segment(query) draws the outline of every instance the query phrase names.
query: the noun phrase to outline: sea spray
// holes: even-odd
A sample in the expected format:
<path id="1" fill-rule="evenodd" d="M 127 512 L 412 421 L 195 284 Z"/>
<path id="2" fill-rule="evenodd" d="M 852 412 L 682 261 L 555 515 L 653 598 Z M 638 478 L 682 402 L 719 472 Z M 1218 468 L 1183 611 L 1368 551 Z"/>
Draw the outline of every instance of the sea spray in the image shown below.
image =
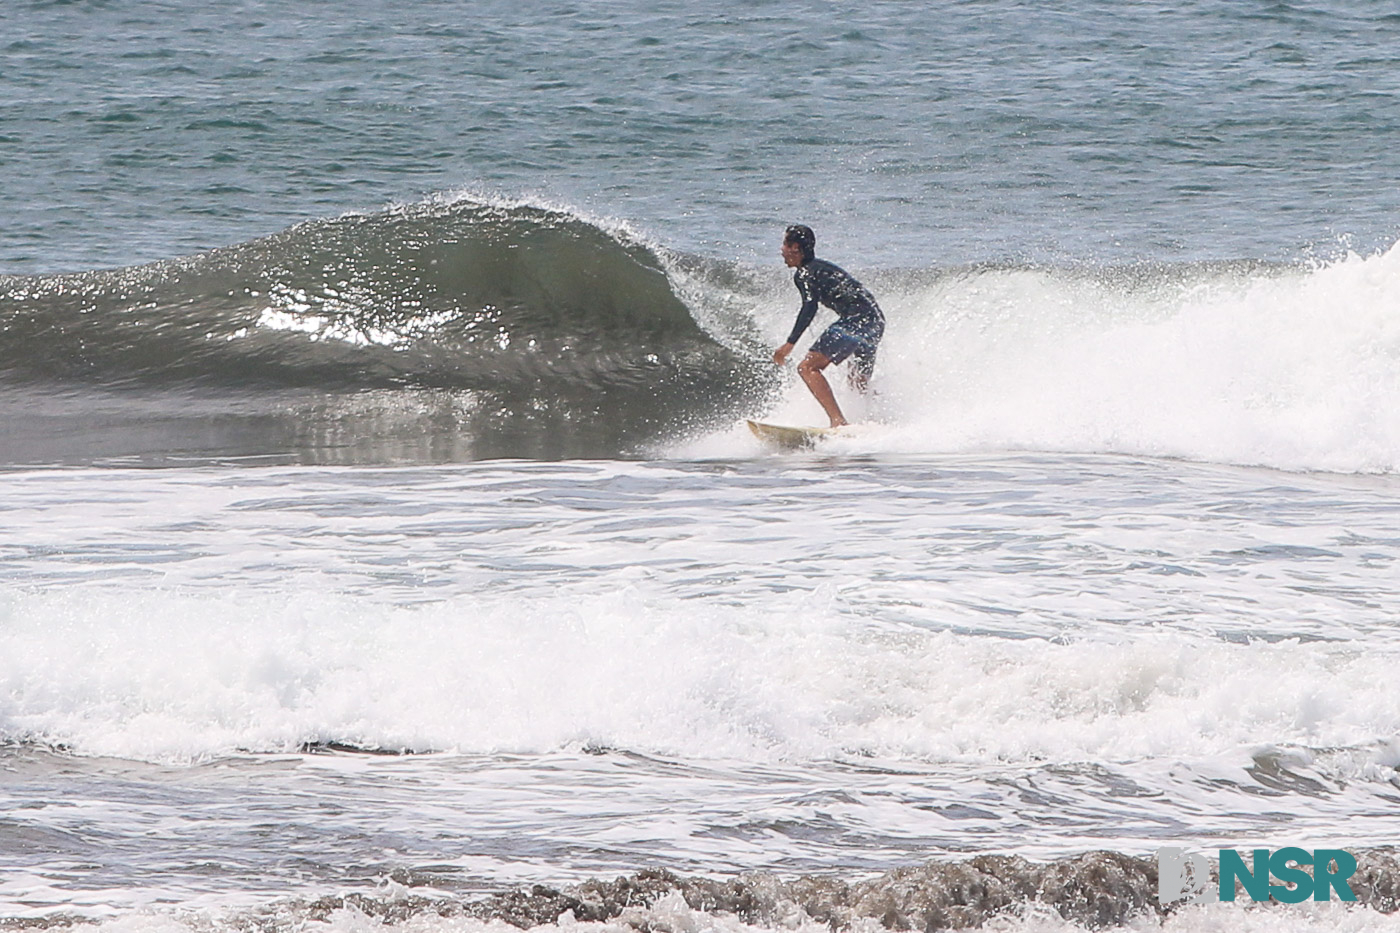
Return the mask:
<path id="1" fill-rule="evenodd" d="M 828 448 L 841 453 L 952 453 L 1021 450 L 1133 454 L 1306 470 L 1392 472 L 1400 463 L 1400 321 L 1400 246 L 1380 254 L 1306 265 L 1231 263 L 1089 267 L 997 266 L 879 272 L 856 268 L 878 295 L 890 323 L 880 350 L 873 399 L 856 399 L 836 372 L 837 392 L 878 424 Z M 796 292 L 771 283 L 758 304 L 761 327 L 776 345 L 796 308 Z M 796 380 L 770 415 L 773 420 L 821 424 L 820 412 Z"/>

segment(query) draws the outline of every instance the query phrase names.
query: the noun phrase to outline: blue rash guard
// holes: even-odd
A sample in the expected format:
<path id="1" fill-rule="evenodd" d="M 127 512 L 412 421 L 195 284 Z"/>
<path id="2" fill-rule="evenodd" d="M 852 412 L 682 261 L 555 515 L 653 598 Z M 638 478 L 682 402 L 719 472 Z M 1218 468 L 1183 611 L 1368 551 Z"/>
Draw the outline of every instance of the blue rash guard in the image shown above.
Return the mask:
<path id="1" fill-rule="evenodd" d="M 794 282 L 802 296 L 803 303 L 787 342 L 794 345 L 813 320 L 819 304 L 836 312 L 838 320 L 831 325 L 810 349 L 838 364 L 854 354 L 854 364 L 867 378 L 873 370 L 876 350 L 883 333 L 885 323 L 883 314 L 871 293 L 852 276 L 833 263 L 814 258 L 800 265 L 794 273 Z"/>

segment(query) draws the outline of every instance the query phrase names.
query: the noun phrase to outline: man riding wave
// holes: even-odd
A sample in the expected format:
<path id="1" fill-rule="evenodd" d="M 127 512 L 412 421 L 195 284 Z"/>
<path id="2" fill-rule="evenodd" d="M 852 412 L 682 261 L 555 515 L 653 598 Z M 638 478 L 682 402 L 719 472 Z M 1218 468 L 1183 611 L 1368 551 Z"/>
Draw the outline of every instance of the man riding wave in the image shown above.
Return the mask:
<path id="1" fill-rule="evenodd" d="M 829 365 L 852 359 L 849 381 L 856 388 L 865 391 L 874 368 L 877 346 L 884 332 L 885 318 L 872 294 L 851 275 L 832 263 L 814 257 L 815 233 L 806 225 L 792 225 L 786 229 L 781 253 L 787 265 L 795 269 L 794 280 L 803 302 L 786 343 L 773 353 L 773 363 L 782 366 L 815 316 L 819 303 L 836 312 L 839 318 L 825 330 L 798 366 L 799 375 L 827 414 L 832 428 L 848 424 L 822 371 Z"/>

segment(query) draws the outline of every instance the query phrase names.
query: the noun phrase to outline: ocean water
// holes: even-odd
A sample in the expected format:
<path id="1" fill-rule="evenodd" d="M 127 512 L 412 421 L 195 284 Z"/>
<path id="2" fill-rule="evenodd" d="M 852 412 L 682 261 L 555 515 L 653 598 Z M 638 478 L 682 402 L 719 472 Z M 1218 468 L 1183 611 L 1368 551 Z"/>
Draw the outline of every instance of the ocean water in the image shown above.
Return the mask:
<path id="1" fill-rule="evenodd" d="M 1379 930 L 1400 928 L 1400 692 L 1400 186 L 1400 15 L 1381 2 L 801 4 L 551 3 L 37 2 L 0 7 L 0 929 L 137 931 L 747 933 L 937 929 Z M 822 414 L 792 373 L 769 363 L 799 304 L 777 244 L 791 221 L 815 227 L 819 254 L 858 274 L 889 318 L 871 396 L 837 389 L 859 426 L 811 451 L 776 455 L 749 436 L 743 418 L 817 424 Z M 1292 846 L 1358 852 L 1360 905 L 1158 908 L 1155 850 Z"/>

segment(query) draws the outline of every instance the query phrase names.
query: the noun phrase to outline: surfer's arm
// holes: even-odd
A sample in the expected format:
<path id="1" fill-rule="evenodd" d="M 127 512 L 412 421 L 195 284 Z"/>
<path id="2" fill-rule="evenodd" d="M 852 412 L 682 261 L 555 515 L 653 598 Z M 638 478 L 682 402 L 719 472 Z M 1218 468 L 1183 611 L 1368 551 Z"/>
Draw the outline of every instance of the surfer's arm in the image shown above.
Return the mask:
<path id="1" fill-rule="evenodd" d="M 775 362 L 782 363 L 778 356 L 780 352 L 784 360 L 815 317 L 818 307 L 817 289 L 809 273 L 805 275 L 806 269 L 799 269 L 794 275 L 794 282 L 802 296 L 803 302 L 795 321 L 794 326 L 783 348 L 779 348 L 774 357 Z"/>
<path id="2" fill-rule="evenodd" d="M 799 314 L 793 330 L 786 343 L 774 351 L 773 362 L 778 365 L 783 365 L 794 348 L 796 342 L 808 326 L 815 315 L 816 309 L 816 302 L 812 300 L 810 310 L 805 303 Z"/>

